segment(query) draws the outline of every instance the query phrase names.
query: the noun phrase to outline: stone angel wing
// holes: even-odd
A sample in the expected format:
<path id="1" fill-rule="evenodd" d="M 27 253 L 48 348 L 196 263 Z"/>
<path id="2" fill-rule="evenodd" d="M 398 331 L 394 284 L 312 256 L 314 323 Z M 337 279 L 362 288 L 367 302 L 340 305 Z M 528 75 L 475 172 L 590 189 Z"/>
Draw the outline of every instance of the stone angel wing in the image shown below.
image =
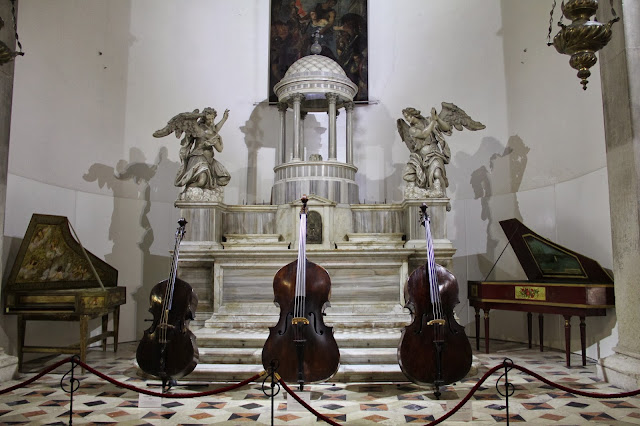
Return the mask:
<path id="1" fill-rule="evenodd" d="M 402 140 L 404 141 L 410 152 L 414 152 L 415 150 L 416 143 L 414 139 L 409 132 L 410 127 L 408 123 L 400 117 L 397 121 L 397 126 L 398 132 Z"/>
<path id="2" fill-rule="evenodd" d="M 163 137 L 175 132 L 176 138 L 180 138 L 184 132 L 188 136 L 199 136 L 202 130 L 197 124 L 198 119 L 204 116 L 199 111 L 199 109 L 196 109 L 192 112 L 188 112 L 180 113 L 170 119 L 165 127 L 154 132 L 153 136 L 157 138 Z"/>
<path id="3" fill-rule="evenodd" d="M 454 104 L 446 102 L 441 102 L 442 108 L 438 116 L 441 119 L 459 131 L 461 131 L 465 128 L 474 131 L 483 129 L 487 126 L 477 121 L 474 121 L 466 112 Z"/>

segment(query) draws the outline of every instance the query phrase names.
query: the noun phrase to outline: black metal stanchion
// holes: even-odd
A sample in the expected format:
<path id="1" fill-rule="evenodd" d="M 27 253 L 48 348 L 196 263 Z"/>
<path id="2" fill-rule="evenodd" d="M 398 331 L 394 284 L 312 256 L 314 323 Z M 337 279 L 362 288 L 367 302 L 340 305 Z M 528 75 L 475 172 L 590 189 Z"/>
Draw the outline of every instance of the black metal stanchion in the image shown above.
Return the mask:
<path id="1" fill-rule="evenodd" d="M 505 397 L 506 419 L 507 425 L 511 424 L 510 423 L 509 404 L 509 396 L 513 395 L 515 391 L 514 385 L 508 381 L 508 373 L 513 367 L 513 361 L 508 358 L 503 359 L 503 364 L 505 371 L 501 377 L 496 381 L 496 390 L 501 396 Z M 499 383 L 503 376 L 506 384 L 504 384 L 505 390 L 503 394 L 500 388 Z"/>
<path id="2" fill-rule="evenodd" d="M 71 358 L 71 367 L 69 371 L 63 376 L 60 382 L 60 385 L 63 391 L 70 393 L 69 419 L 69 425 L 72 425 L 73 409 L 73 400 L 74 392 L 78 389 L 80 385 L 80 381 L 74 377 L 75 368 L 76 368 L 79 357 L 76 355 Z M 69 374 L 70 376 L 68 386 L 64 381 Z"/>
<path id="3" fill-rule="evenodd" d="M 275 425 L 274 424 L 275 402 L 275 397 L 280 393 L 281 387 L 278 381 L 277 372 L 278 364 L 276 360 L 272 361 L 265 377 L 262 383 L 262 390 L 264 394 L 270 398 L 271 402 L 271 426 Z M 270 391 L 268 394 L 265 386 L 270 377 L 270 379 Z"/>

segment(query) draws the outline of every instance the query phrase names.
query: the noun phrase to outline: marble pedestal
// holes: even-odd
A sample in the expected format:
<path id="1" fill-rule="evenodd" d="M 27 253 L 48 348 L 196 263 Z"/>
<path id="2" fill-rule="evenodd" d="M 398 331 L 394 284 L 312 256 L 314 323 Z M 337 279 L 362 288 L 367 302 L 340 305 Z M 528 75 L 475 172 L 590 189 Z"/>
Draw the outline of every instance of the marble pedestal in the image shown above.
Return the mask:
<path id="1" fill-rule="evenodd" d="M 599 378 L 628 391 L 636 390 L 640 388 L 640 354 L 636 354 L 619 348 L 614 348 L 615 354 L 600 359 L 597 372 Z"/>
<path id="2" fill-rule="evenodd" d="M 272 203 L 278 205 L 288 203 L 300 198 L 300 194 L 316 194 L 328 200 L 332 200 L 338 203 L 354 204 L 359 202 L 359 189 L 355 181 L 356 167 L 352 165 L 333 161 L 295 161 L 274 167 L 275 179 L 272 191 Z"/>
<path id="3" fill-rule="evenodd" d="M 6 382 L 15 378 L 17 374 L 18 366 L 18 357 L 8 355 L 4 353 L 4 349 L 0 348 L 0 381 Z"/>
<path id="4" fill-rule="evenodd" d="M 261 352 L 269 327 L 276 324 L 280 310 L 273 304 L 273 277 L 281 267 L 297 259 L 300 201 L 276 206 L 230 206 L 217 203 L 209 204 L 175 203 L 191 226 L 182 244 L 179 265 L 181 278 L 190 283 L 198 294 L 200 302 L 194 327 L 201 355 L 199 365 L 189 377 L 225 381 L 241 380 L 261 370 Z M 407 201 L 401 204 L 378 205 L 340 204 L 312 194 L 308 201 L 309 219 L 315 213 L 320 238 L 314 243 L 307 242 L 307 258 L 325 268 L 333 282 L 330 305 L 325 312 L 324 322 L 332 327 L 341 352 L 341 366 L 335 380 L 354 381 L 381 381 L 406 380 L 398 367 L 396 353 L 402 329 L 412 321 L 409 312 L 404 309 L 403 289 L 410 272 L 426 260 L 424 233 L 418 222 L 421 200 Z M 428 200 L 437 262 L 450 267 L 454 249 L 446 237 L 445 216 L 448 199 Z"/>

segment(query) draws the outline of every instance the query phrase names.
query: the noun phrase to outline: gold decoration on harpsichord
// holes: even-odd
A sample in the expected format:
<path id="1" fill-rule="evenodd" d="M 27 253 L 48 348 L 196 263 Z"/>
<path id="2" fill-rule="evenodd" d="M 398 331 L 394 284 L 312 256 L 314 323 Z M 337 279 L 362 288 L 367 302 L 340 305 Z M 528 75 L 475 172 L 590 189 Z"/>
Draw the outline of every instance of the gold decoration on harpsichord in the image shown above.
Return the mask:
<path id="1" fill-rule="evenodd" d="M 198 108 L 191 112 L 179 113 L 169 120 L 166 126 L 153 133 L 154 137 L 159 138 L 174 133 L 177 139 L 184 135 L 181 141 L 179 154 L 181 163 L 174 182 L 175 186 L 185 188 L 179 197 L 180 200 L 189 201 L 223 201 L 223 187 L 230 182 L 230 175 L 224 166 L 214 158 L 214 149 L 221 153 L 223 149 L 223 142 L 219 133 L 229 114 L 229 109 L 224 111 L 222 119 L 215 123 L 217 113 L 215 109 L 206 106 L 201 113 Z"/>
<path id="2" fill-rule="evenodd" d="M 12 14 L 14 26 L 14 30 L 15 38 L 17 44 L 20 50 L 16 51 L 11 50 L 8 45 L 1 41 L 0 42 L 0 65 L 3 65 L 13 60 L 17 56 L 23 56 L 22 47 L 21 43 L 20 43 L 17 31 L 17 23 L 15 9 L 15 0 L 11 0 L 12 6 Z M 6 25 L 4 21 L 0 16 L 0 30 Z"/>
<path id="3" fill-rule="evenodd" d="M 432 108 L 429 117 L 422 116 L 420 111 L 411 107 L 402 110 L 403 118 L 397 119 L 397 128 L 401 138 L 407 146 L 410 152 L 409 160 L 403 172 L 403 178 L 406 182 L 404 192 L 404 199 L 445 198 L 448 185 L 445 167 L 450 161 L 451 151 L 444 136 L 451 136 L 453 128 L 460 131 L 464 128 L 474 131 L 484 129 L 485 125 L 472 119 L 465 111 L 452 103 L 442 102 L 442 108 L 440 113 L 436 113 L 436 108 Z"/>
<path id="4" fill-rule="evenodd" d="M 590 68 L 598 62 L 595 53 L 607 45 L 612 36 L 612 25 L 620 19 L 613 8 L 613 0 L 610 1 L 613 18 L 605 24 L 589 19 L 596 14 L 598 7 L 598 0 L 569 0 L 561 3 L 562 14 L 557 25 L 561 28 L 551 41 L 553 14 L 556 4 L 556 0 L 553 1 L 549 22 L 548 45 L 553 45 L 559 53 L 571 56 L 569 63 L 572 68 L 578 70 L 577 76 L 580 78 L 583 90 L 587 89 L 588 79 L 591 75 Z M 566 26 L 562 21 L 562 15 L 573 22 Z"/>
<path id="5" fill-rule="evenodd" d="M 104 283 L 117 284 L 117 271 L 111 267 L 103 268 L 98 265 L 101 261 L 94 255 L 86 251 L 74 237 L 75 232 L 66 217 L 40 214 L 33 214 L 9 276 L 6 288 L 10 290 L 59 289 L 99 287 L 104 288 Z"/>

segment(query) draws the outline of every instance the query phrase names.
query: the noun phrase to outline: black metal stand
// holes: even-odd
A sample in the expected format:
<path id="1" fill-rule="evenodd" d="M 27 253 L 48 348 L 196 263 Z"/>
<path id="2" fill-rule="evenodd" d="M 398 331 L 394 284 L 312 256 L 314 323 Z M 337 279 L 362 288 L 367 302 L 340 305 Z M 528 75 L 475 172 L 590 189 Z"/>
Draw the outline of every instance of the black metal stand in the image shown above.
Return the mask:
<path id="1" fill-rule="evenodd" d="M 276 360 L 272 360 L 270 366 L 265 377 L 262 383 L 262 390 L 264 394 L 270 398 L 271 402 L 271 425 L 274 426 L 275 401 L 275 397 L 280 393 L 281 387 L 276 378 L 276 371 L 278 367 L 278 364 Z M 270 379 L 270 391 L 268 394 L 265 386 L 268 379 Z"/>
<path id="2" fill-rule="evenodd" d="M 505 397 L 506 419 L 507 426 L 510 424 L 509 403 L 509 397 L 515 393 L 515 386 L 508 381 L 508 373 L 513 367 L 513 361 L 508 358 L 503 359 L 503 364 L 505 371 L 501 377 L 496 381 L 496 390 L 500 395 Z M 504 389 L 505 387 L 504 394 L 500 389 L 500 381 L 504 376 Z"/>
<path id="3" fill-rule="evenodd" d="M 71 367 L 69 371 L 63 376 L 60 382 L 60 385 L 63 391 L 70 393 L 69 419 L 69 425 L 72 425 L 73 411 L 73 400 L 74 392 L 78 389 L 80 385 L 80 381 L 76 379 L 74 375 L 75 369 L 80 358 L 76 355 L 71 358 Z M 70 376 L 68 386 L 64 381 L 69 374 Z"/>

